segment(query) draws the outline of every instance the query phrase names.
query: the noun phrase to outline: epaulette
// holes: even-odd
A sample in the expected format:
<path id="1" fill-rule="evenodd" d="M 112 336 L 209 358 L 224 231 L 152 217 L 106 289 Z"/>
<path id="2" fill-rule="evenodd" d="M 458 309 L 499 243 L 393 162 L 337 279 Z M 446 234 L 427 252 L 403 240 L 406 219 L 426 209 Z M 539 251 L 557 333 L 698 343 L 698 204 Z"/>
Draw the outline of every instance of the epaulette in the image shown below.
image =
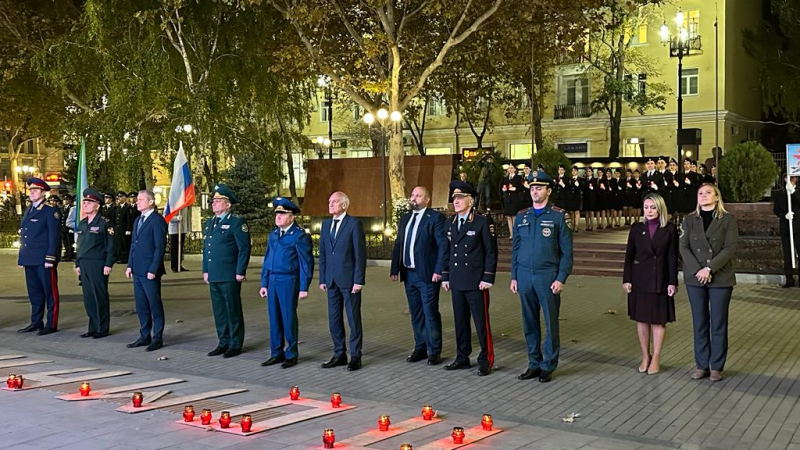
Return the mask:
<path id="1" fill-rule="evenodd" d="M 565 213 L 566 211 L 561 208 L 557 206 L 553 205 L 552 207 L 551 205 L 551 210 L 554 211 L 561 213 Z"/>
<path id="2" fill-rule="evenodd" d="M 526 214 L 530 212 L 534 208 L 530 207 L 522 210 L 518 211 L 517 215 Z"/>

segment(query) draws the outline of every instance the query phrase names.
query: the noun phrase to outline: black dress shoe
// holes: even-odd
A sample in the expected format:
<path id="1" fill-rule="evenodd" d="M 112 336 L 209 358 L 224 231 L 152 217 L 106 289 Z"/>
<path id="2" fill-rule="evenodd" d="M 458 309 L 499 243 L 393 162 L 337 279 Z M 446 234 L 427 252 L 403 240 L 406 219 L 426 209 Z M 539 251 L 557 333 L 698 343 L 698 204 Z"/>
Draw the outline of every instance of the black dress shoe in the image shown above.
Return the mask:
<path id="1" fill-rule="evenodd" d="M 414 350 L 406 359 L 407 362 L 411 362 L 412 363 L 420 361 L 425 359 L 429 356 L 428 355 L 426 351 L 418 351 Z"/>
<path id="2" fill-rule="evenodd" d="M 517 378 L 520 380 L 527 380 L 535 378 L 539 376 L 541 372 L 539 368 L 534 369 L 528 368 L 524 373 L 520 374 Z"/>
<path id="3" fill-rule="evenodd" d="M 88 332 L 80 335 L 81 338 L 85 338 L 94 337 L 95 335 L 95 333 L 93 332 Z"/>
<path id="4" fill-rule="evenodd" d="M 346 355 L 343 355 L 339 357 L 333 357 L 327 362 L 321 365 L 322 368 L 331 368 L 339 366 L 344 366 L 348 364 Z"/>
<path id="5" fill-rule="evenodd" d="M 285 355 L 281 355 L 277 357 L 272 357 L 265 361 L 260 364 L 262 366 L 267 367 L 265 366 L 270 366 L 281 363 L 285 361 Z"/>
<path id="6" fill-rule="evenodd" d="M 149 352 L 157 350 L 163 347 L 163 343 L 159 341 L 155 341 L 148 345 L 145 350 Z"/>
<path id="7" fill-rule="evenodd" d="M 794 282 L 788 282 L 784 284 L 783 283 L 782 288 L 789 288 L 794 287 L 796 286 Z"/>
<path id="8" fill-rule="evenodd" d="M 42 329 L 36 333 L 39 337 L 40 336 L 51 334 L 56 332 L 58 330 L 51 328 L 44 328 Z"/>
<path id="9" fill-rule="evenodd" d="M 432 354 L 428 357 L 427 364 L 427 365 L 434 366 L 432 365 L 437 365 L 441 362 L 441 358 L 439 354 Z"/>
<path id="10" fill-rule="evenodd" d="M 360 369 L 362 365 L 361 362 L 361 358 L 354 358 L 356 357 L 352 358 L 347 366 L 347 370 L 350 371 L 356 371 Z"/>
<path id="11" fill-rule="evenodd" d="M 94 340 L 95 339 L 100 339 L 109 336 L 109 333 L 97 333 L 92 336 Z"/>
<path id="12" fill-rule="evenodd" d="M 466 361 L 459 361 L 457 360 L 445 366 L 444 365 L 444 370 L 451 371 L 456 370 L 469 369 L 471 366 L 470 362 Z"/>
<path id="13" fill-rule="evenodd" d="M 286 369 L 294 366 L 298 364 L 298 359 L 296 358 L 289 358 L 291 359 L 286 359 L 281 365 L 281 369 Z"/>
<path id="14" fill-rule="evenodd" d="M 480 367 L 477 373 L 478 376 L 486 376 L 490 374 L 491 372 L 491 368 L 487 367 Z"/>
<path id="15" fill-rule="evenodd" d="M 146 340 L 138 340 L 134 342 L 126 345 L 127 348 L 134 348 L 144 346 L 149 346 L 151 342 L 152 341 Z"/>
<path id="16" fill-rule="evenodd" d="M 229 358 L 237 356 L 241 353 L 241 349 L 238 349 L 230 348 L 223 354 L 223 358 Z"/>
<path id="17" fill-rule="evenodd" d="M 211 356 L 216 356 L 224 354 L 228 349 L 227 347 L 217 347 L 206 355 Z"/>
<path id="18" fill-rule="evenodd" d="M 552 377 L 552 373 L 547 371 L 542 370 L 539 375 L 539 379 L 538 377 L 539 382 L 544 383 L 550 382 Z"/>
<path id="19" fill-rule="evenodd" d="M 32 325 L 29 325 L 25 327 L 16 331 L 19 333 L 26 333 L 28 332 L 39 331 L 43 329 L 40 327 L 36 327 Z"/>

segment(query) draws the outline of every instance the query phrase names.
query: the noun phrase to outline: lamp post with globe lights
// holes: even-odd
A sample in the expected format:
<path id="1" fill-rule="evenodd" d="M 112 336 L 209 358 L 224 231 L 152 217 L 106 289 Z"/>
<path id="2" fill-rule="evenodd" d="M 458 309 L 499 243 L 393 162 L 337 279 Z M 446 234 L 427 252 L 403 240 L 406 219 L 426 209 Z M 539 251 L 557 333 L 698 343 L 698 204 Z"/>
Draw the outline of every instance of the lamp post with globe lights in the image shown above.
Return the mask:
<path id="1" fill-rule="evenodd" d="M 315 141 L 316 150 L 318 155 L 319 159 L 323 159 L 325 154 L 325 148 L 329 149 L 330 154 L 329 158 L 332 159 L 332 141 L 328 138 L 322 136 L 318 136 Z"/>
<path id="2" fill-rule="evenodd" d="M 326 146 L 329 150 L 329 159 L 332 159 L 332 144 L 333 140 L 332 133 L 332 94 L 330 84 L 330 78 L 325 75 L 321 75 L 318 79 L 318 86 L 325 89 L 325 106 L 327 109 L 328 135 L 327 139 L 328 143 Z"/>
<path id="3" fill-rule="evenodd" d="M 22 214 L 22 204 L 27 198 L 27 181 L 37 172 L 37 168 L 32 165 L 23 165 L 21 166 L 16 166 L 16 171 L 23 187 L 23 197 L 17 205 L 17 214 L 20 215 Z"/>
<path id="4" fill-rule="evenodd" d="M 383 229 L 384 241 L 386 237 L 388 220 L 387 195 L 387 191 L 386 187 L 387 179 L 386 155 L 387 151 L 386 131 L 389 126 L 398 127 L 403 118 L 401 111 L 393 111 L 390 113 L 386 108 L 380 108 L 375 115 L 368 113 L 364 115 L 363 120 L 366 125 L 371 126 L 377 122 L 380 126 L 380 144 L 382 172 L 382 199 L 383 221 Z"/>

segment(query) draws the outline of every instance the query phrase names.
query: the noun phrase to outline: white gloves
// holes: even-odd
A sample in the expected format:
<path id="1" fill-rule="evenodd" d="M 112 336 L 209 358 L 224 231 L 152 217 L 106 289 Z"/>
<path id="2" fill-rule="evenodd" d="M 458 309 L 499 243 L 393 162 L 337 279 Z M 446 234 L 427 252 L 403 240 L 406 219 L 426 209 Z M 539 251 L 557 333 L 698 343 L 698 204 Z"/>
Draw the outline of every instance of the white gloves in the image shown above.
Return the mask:
<path id="1" fill-rule="evenodd" d="M 788 220 L 793 220 L 794 214 L 792 211 L 785 213 L 785 218 Z"/>
<path id="2" fill-rule="evenodd" d="M 786 190 L 790 196 L 791 195 L 794 194 L 796 187 L 791 183 L 790 182 L 786 184 Z"/>

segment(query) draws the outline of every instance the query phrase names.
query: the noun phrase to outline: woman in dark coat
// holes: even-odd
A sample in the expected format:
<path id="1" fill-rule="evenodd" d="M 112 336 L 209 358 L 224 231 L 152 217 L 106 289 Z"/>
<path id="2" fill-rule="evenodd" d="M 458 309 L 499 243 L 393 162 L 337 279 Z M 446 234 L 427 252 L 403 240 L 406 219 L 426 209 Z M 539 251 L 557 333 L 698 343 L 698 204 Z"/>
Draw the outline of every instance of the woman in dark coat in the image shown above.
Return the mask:
<path id="1" fill-rule="evenodd" d="M 569 202 L 567 208 L 567 210 L 571 216 L 571 222 L 574 227 L 573 233 L 577 233 L 579 231 L 581 206 L 583 194 L 583 179 L 579 177 L 579 167 L 573 166 L 571 170 L 572 177 L 567 180 L 569 191 Z"/>
<path id="2" fill-rule="evenodd" d="M 614 227 L 620 227 L 621 225 L 624 208 L 625 194 L 625 181 L 622 177 L 622 170 L 618 168 L 614 170 L 612 181 L 612 189 L 614 201 L 613 203 L 614 219 Z"/>
<path id="3" fill-rule="evenodd" d="M 507 166 L 507 175 L 503 179 L 501 186 L 503 205 L 503 213 L 506 218 L 510 236 L 509 239 L 513 239 L 513 222 L 518 212 L 521 208 L 522 200 L 522 195 L 526 194 L 523 184 L 522 178 L 516 174 L 516 168 L 512 165 Z"/>
<path id="4" fill-rule="evenodd" d="M 600 225 L 597 229 L 610 228 L 611 204 L 612 203 L 609 179 L 608 178 L 605 171 L 602 168 L 598 170 L 598 177 L 597 182 L 598 184 L 597 201 L 600 219 Z"/>
<path id="5" fill-rule="evenodd" d="M 633 176 L 633 171 L 630 169 L 626 169 L 626 178 L 620 183 L 624 186 L 623 193 L 624 191 L 623 199 L 623 214 L 625 218 L 625 225 L 627 226 L 636 220 L 634 218 L 635 211 L 638 206 L 639 198 L 639 194 L 636 188 L 636 182 Z"/>
<path id="6" fill-rule="evenodd" d="M 554 205 L 568 212 L 569 194 L 569 190 L 567 184 L 570 180 L 566 177 L 565 166 L 560 164 L 558 167 L 558 176 L 553 179 L 553 187 L 551 195 L 551 200 Z"/>
<path id="7" fill-rule="evenodd" d="M 594 228 L 594 223 L 595 215 L 598 214 L 598 183 L 597 178 L 594 177 L 594 170 L 590 167 L 586 167 L 586 178 L 584 179 L 583 190 L 583 209 L 586 216 L 586 230 L 591 232 Z M 600 225 L 598 217 L 597 225 Z"/>
<path id="8" fill-rule="evenodd" d="M 738 241 L 738 226 L 735 217 L 726 211 L 718 187 L 713 184 L 705 183 L 698 189 L 696 210 L 683 220 L 680 248 L 683 264 L 684 280 L 692 313 L 694 336 L 694 352 L 696 369 L 691 378 L 698 379 L 708 377 L 713 381 L 720 381 L 726 360 L 728 343 L 728 314 L 731 297 L 736 280 L 734 257 Z"/>
<path id="9" fill-rule="evenodd" d="M 659 372 L 661 352 L 667 323 L 675 321 L 675 309 L 674 296 L 677 291 L 678 281 L 677 261 L 678 257 L 678 239 L 677 226 L 667 221 L 667 209 L 662 197 L 657 194 L 648 194 L 643 201 L 645 222 L 633 224 L 629 233 L 623 275 L 623 288 L 628 294 L 628 316 L 637 323 L 637 329 L 642 355 L 642 360 L 638 369 L 639 373 L 655 374 Z M 653 345 L 652 354 L 650 350 L 651 333 Z"/>

